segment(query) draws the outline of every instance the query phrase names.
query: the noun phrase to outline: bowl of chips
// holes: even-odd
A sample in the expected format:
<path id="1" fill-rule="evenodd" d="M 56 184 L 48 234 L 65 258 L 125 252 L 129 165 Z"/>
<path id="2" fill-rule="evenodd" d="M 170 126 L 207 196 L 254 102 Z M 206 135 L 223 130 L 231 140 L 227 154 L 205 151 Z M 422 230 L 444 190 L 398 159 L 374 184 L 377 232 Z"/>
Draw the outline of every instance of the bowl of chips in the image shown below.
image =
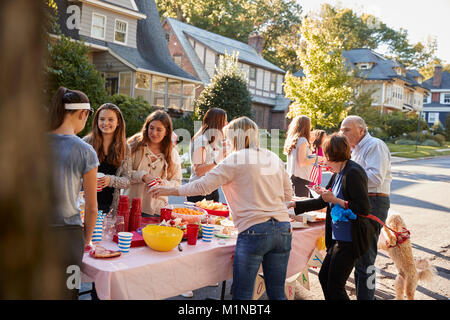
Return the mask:
<path id="1" fill-rule="evenodd" d="M 228 217 L 229 215 L 229 210 L 227 205 L 223 203 L 215 202 L 213 200 L 209 200 L 203 199 L 203 200 L 196 202 L 195 205 L 198 208 L 205 210 L 208 214 L 217 216 Z"/>
<path id="2" fill-rule="evenodd" d="M 172 210 L 172 218 L 181 218 L 181 220 L 186 222 L 189 223 L 199 223 L 205 219 L 207 215 L 207 213 L 204 209 L 193 206 L 181 205 L 176 205 Z"/>

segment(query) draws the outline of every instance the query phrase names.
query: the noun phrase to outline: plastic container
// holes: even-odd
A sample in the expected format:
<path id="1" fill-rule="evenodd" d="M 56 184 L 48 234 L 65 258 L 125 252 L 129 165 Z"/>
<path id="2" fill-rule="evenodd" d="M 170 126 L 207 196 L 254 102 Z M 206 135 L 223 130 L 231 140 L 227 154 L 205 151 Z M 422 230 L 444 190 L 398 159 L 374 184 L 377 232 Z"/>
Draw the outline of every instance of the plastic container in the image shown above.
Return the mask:
<path id="1" fill-rule="evenodd" d="M 172 210 L 172 218 L 181 218 L 183 222 L 184 221 L 188 223 L 199 223 L 206 219 L 207 215 L 207 211 L 201 208 L 195 207 L 196 206 L 183 205 L 179 204 L 181 205 L 175 205 Z M 178 208 L 187 208 L 198 212 L 202 214 L 197 215 L 193 215 L 178 213 L 176 209 Z"/>

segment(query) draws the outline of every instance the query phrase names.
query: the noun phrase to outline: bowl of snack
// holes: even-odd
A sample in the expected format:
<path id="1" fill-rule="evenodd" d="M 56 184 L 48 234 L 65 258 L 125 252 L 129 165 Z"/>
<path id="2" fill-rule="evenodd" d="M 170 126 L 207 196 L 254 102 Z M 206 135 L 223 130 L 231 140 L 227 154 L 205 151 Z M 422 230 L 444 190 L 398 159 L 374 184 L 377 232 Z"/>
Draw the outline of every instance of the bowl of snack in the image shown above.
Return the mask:
<path id="1" fill-rule="evenodd" d="M 204 209 L 207 213 L 212 215 L 219 216 L 228 217 L 229 215 L 229 210 L 227 205 L 223 203 L 215 202 L 213 200 L 209 200 L 203 199 L 203 200 L 196 202 L 195 205 L 196 207 Z"/>
<path id="2" fill-rule="evenodd" d="M 183 231 L 178 228 L 165 226 L 155 225 L 147 225 L 142 231 L 144 240 L 147 246 L 154 250 L 163 252 L 170 251 L 176 247 L 181 242 L 183 235 Z"/>
<path id="3" fill-rule="evenodd" d="M 181 218 L 181 220 L 186 222 L 189 223 L 199 223 L 206 218 L 207 214 L 207 213 L 204 209 L 196 207 L 191 206 L 175 205 L 177 206 L 173 208 L 172 213 L 172 218 L 177 219 L 177 218 Z"/>

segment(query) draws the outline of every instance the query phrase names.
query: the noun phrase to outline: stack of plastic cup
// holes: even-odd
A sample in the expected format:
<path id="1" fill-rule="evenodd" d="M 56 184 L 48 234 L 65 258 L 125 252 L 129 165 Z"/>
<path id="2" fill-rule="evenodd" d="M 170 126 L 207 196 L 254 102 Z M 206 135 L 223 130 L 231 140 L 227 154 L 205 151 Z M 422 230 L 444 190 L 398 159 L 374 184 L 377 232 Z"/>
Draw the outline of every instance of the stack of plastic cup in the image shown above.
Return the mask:
<path id="1" fill-rule="evenodd" d="M 97 218 L 96 224 L 94 228 L 93 236 L 92 237 L 92 241 L 93 243 L 97 243 L 102 241 L 103 227 L 103 216 L 101 212 L 99 212 Z"/>
<path id="2" fill-rule="evenodd" d="M 202 240 L 205 242 L 211 242 L 213 237 L 213 232 L 215 228 L 214 225 L 210 224 L 204 224 L 206 225 L 202 225 Z"/>
<path id="3" fill-rule="evenodd" d="M 119 232 L 118 235 L 118 241 L 119 251 L 125 253 L 129 252 L 133 235 L 132 233 L 128 232 Z"/>

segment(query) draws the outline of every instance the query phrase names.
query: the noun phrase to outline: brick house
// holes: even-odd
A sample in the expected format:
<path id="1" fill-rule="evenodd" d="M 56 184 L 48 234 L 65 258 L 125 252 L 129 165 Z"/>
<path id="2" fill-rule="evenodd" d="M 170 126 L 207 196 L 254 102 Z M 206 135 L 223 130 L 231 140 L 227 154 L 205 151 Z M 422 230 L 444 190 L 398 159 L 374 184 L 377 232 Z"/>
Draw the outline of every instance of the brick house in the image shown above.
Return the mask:
<path id="1" fill-rule="evenodd" d="M 215 71 L 215 66 L 219 60 L 219 56 L 226 53 L 239 52 L 238 60 L 240 66 L 248 76 L 248 86 L 252 96 L 252 106 L 256 122 L 260 128 L 286 130 L 286 114 L 290 100 L 284 97 L 282 85 L 284 81 L 285 71 L 262 58 L 263 39 L 260 35 L 254 34 L 249 37 L 248 43 L 237 41 L 190 25 L 171 18 L 166 18 L 162 25 L 172 58 L 181 68 L 201 80 L 202 84 L 196 90 L 196 98 L 210 81 Z"/>
<path id="2" fill-rule="evenodd" d="M 440 121 L 445 128 L 446 124 L 446 119 L 450 113 L 450 73 L 442 70 L 442 66 L 436 66 L 433 77 L 425 81 L 424 84 L 430 91 L 431 95 L 424 100 L 423 111 L 424 111 L 422 115 L 424 120 L 431 126 Z"/>

